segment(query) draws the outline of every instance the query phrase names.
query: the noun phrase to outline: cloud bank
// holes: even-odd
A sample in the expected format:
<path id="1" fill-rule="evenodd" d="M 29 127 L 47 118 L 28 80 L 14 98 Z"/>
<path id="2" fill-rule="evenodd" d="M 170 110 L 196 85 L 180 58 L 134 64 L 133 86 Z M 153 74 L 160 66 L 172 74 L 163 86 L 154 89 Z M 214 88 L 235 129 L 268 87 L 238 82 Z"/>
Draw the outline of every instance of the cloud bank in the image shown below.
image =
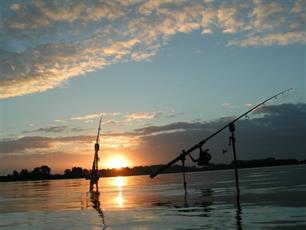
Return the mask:
<path id="1" fill-rule="evenodd" d="M 236 123 L 237 151 L 239 159 L 254 159 L 271 157 L 280 158 L 290 158 L 305 159 L 306 149 L 305 135 L 306 123 L 306 104 L 286 104 L 265 106 L 255 111 L 249 120 L 241 120 Z M 126 158 L 130 159 L 136 165 L 141 165 L 166 163 L 179 154 L 185 148 L 186 150 L 222 127 L 229 122 L 232 118 L 222 118 L 208 122 L 181 122 L 173 123 L 161 126 L 149 126 L 128 132 L 103 133 L 102 138 L 102 157 L 116 153 L 124 153 Z M 0 168 L 5 168 L 8 160 L 24 158 L 30 157 L 34 162 L 30 167 L 41 164 L 47 164 L 45 155 L 50 156 L 54 155 L 60 158 L 62 154 L 67 159 L 71 158 L 71 161 L 67 161 L 66 167 L 71 167 L 75 155 L 84 155 L 91 156 L 95 136 L 60 136 L 56 137 L 34 136 L 30 136 L 12 140 L 0 140 Z M 233 158 L 229 147 L 228 147 L 230 131 L 225 130 L 207 143 L 206 147 L 211 148 L 212 158 L 212 162 L 230 162 Z M 223 155 L 222 153 L 222 148 L 229 148 L 228 154 Z M 9 166 L 17 168 L 24 167 L 13 163 Z M 81 162 L 80 165 L 88 167 L 88 162 Z M 194 153 L 196 157 L 198 153 Z"/>
<path id="2" fill-rule="evenodd" d="M 226 34 L 227 46 L 261 46 L 297 44 L 306 44 L 306 39 L 305 20 L 306 22 L 305 0 L 289 1 L 200 1 L 170 0 L 162 1 L 156 0 L 102 1 L 68 1 L 6 1 L 1 4 L 0 15 L 0 98 L 6 98 L 44 91 L 63 85 L 68 79 L 123 61 L 138 61 L 147 60 L 156 54 L 163 44 L 167 43 L 171 37 L 179 33 L 190 33 L 194 31 L 200 31 L 204 37 L 208 34 L 219 33 Z"/>

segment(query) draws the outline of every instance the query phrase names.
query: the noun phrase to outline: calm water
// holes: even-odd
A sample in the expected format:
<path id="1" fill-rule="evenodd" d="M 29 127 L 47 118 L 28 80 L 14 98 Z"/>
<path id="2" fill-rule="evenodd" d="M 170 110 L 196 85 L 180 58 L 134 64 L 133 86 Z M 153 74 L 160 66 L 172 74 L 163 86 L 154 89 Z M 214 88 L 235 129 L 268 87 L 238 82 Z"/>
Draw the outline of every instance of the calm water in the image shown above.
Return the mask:
<path id="1" fill-rule="evenodd" d="M 240 198 L 241 210 L 236 208 L 236 193 L 234 180 L 234 174 L 232 170 L 224 171 L 193 173 L 187 174 L 188 191 L 187 204 L 185 204 L 181 174 L 175 174 L 161 175 L 152 180 L 146 176 L 103 178 L 99 182 L 101 189 L 100 194 L 94 193 L 88 193 L 88 181 L 82 179 L 78 180 L 36 181 L 0 183 L 0 229 L 143 229 L 296 229 L 306 229 L 306 165 L 290 166 L 239 170 L 240 180 Z"/>

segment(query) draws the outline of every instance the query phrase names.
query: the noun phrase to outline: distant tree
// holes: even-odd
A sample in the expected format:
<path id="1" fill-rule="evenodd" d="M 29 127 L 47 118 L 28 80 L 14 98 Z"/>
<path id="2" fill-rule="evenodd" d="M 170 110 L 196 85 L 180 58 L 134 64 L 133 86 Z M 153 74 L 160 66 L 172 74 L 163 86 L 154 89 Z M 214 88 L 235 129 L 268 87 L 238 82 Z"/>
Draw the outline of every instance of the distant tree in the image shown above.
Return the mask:
<path id="1" fill-rule="evenodd" d="M 71 174 L 73 177 L 77 177 L 77 178 L 85 176 L 83 175 L 83 171 L 82 167 L 73 167 L 72 170 Z"/>
<path id="2" fill-rule="evenodd" d="M 14 170 L 12 174 L 14 178 L 15 177 L 18 177 L 19 175 L 18 171 Z"/>
<path id="3" fill-rule="evenodd" d="M 42 174 L 49 175 L 50 175 L 51 169 L 51 168 L 45 165 L 44 165 L 40 167 L 40 169 L 42 173 Z"/>
<path id="4" fill-rule="evenodd" d="M 88 176 L 89 174 L 89 170 L 87 169 L 83 169 L 82 173 L 84 177 L 85 176 Z"/>
<path id="5" fill-rule="evenodd" d="M 22 169 L 19 174 L 19 175 L 21 178 L 25 178 L 29 177 L 30 173 L 29 173 L 28 169 Z"/>
<path id="6" fill-rule="evenodd" d="M 29 173 L 32 175 L 39 175 L 41 171 L 40 172 L 40 167 L 36 167 Z"/>
<path id="7" fill-rule="evenodd" d="M 70 169 L 65 169 L 64 174 L 66 176 L 70 176 L 72 172 Z"/>
<path id="8" fill-rule="evenodd" d="M 34 171 L 31 171 L 31 175 L 35 177 L 35 178 L 44 177 L 42 178 L 48 177 L 50 176 L 51 168 L 45 165 L 44 165 L 40 167 L 36 167 L 32 170 Z"/>

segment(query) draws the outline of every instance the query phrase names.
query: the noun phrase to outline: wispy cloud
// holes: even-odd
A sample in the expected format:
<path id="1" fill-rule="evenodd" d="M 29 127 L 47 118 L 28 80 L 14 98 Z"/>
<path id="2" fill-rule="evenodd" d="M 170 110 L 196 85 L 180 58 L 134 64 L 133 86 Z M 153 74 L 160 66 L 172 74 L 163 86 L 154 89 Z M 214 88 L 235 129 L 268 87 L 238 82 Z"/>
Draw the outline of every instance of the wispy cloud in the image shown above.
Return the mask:
<path id="1" fill-rule="evenodd" d="M 281 1 L 262 1 L 258 0 L 250 1 L 186 1 L 182 0 L 150 1 L 137 0 L 123 1 L 75 1 L 41 1 L 5 2 L 0 9 L 1 20 L 0 25 L 0 98 L 5 98 L 45 91 L 62 85 L 70 78 L 83 75 L 88 72 L 94 71 L 119 62 L 129 60 L 139 61 L 151 59 L 165 43 L 169 41 L 170 37 L 180 33 L 190 33 L 197 30 L 202 32 L 203 36 L 214 33 L 226 33 L 227 45 L 232 46 L 255 46 L 286 45 L 295 43 L 302 44 L 306 43 L 305 19 L 306 21 L 305 1 L 301 0 L 291 2 Z"/>
<path id="2" fill-rule="evenodd" d="M 55 133 L 64 132 L 62 131 L 67 130 L 68 126 L 52 126 L 45 128 L 41 128 L 29 131 L 23 131 L 22 133 L 26 134 L 27 133 L 36 133 L 40 132 L 49 133 Z"/>
<path id="3" fill-rule="evenodd" d="M 66 125 L 62 125 L 60 126 L 52 126 L 41 128 L 36 129 L 32 130 L 28 130 L 21 132 L 24 134 L 42 133 L 55 133 L 72 132 L 81 132 L 87 129 L 83 128 L 73 127 L 70 127 Z"/>
<path id="4" fill-rule="evenodd" d="M 133 113 L 126 115 L 127 120 L 150 120 L 156 118 L 158 115 L 158 113 L 154 112 L 145 112 L 143 113 Z"/>
<path id="5" fill-rule="evenodd" d="M 121 114 L 117 112 L 97 112 L 99 113 L 88 114 L 80 116 L 76 116 L 70 117 L 70 120 L 75 121 L 82 121 L 86 123 L 91 122 L 93 122 L 93 120 L 101 116 L 101 114 L 104 118 L 105 116 L 109 117 L 118 116 Z M 105 122 L 105 119 L 103 119 L 103 122 Z"/>
<path id="6" fill-rule="evenodd" d="M 89 114 L 87 115 L 79 116 L 75 117 L 71 117 L 70 120 L 75 120 L 89 122 L 87 121 L 92 121 L 94 119 L 99 117 L 101 115 L 99 114 Z"/>
<path id="7" fill-rule="evenodd" d="M 59 123 L 65 123 L 67 121 L 59 119 L 55 119 L 54 122 Z"/>
<path id="8" fill-rule="evenodd" d="M 264 35 L 256 36 L 240 40 L 234 40 L 229 42 L 228 45 L 239 45 L 243 47 L 250 46 L 263 46 L 278 45 L 282 45 L 282 46 L 295 43 L 306 43 L 306 32 L 300 31 L 296 32 L 278 33 L 272 33 Z"/>
<path id="9" fill-rule="evenodd" d="M 131 122 L 136 122 L 155 119 L 160 118 L 173 118 L 177 116 L 182 115 L 182 113 L 177 113 L 176 111 L 172 110 L 170 111 L 164 111 L 142 112 L 134 112 L 136 113 L 130 112 L 121 113 L 117 112 L 102 112 L 96 113 L 70 117 L 70 120 L 75 121 L 81 121 L 86 123 L 93 122 L 94 119 L 96 119 L 102 115 L 103 115 L 103 117 L 102 124 L 121 125 L 130 125 L 133 123 Z"/>

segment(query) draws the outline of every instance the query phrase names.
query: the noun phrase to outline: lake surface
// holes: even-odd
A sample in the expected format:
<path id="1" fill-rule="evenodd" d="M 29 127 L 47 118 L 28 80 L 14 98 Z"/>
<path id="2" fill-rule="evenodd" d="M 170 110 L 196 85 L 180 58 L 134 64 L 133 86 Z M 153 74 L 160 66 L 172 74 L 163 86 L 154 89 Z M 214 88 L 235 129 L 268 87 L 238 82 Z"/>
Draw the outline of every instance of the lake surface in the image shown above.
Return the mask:
<path id="1" fill-rule="evenodd" d="M 11 182 L 0 183 L 0 229 L 140 229 L 231 229 L 306 229 L 306 164 L 296 166 L 288 166 L 246 169 L 239 170 L 240 186 L 240 210 L 236 204 L 236 191 L 233 170 L 190 173 L 186 174 L 188 192 L 185 203 L 182 175 L 178 174 L 159 175 L 154 179 L 144 176 L 101 178 L 99 182 L 100 188 L 100 193 L 88 193 L 89 181 L 82 179 L 43 181 Z"/>

